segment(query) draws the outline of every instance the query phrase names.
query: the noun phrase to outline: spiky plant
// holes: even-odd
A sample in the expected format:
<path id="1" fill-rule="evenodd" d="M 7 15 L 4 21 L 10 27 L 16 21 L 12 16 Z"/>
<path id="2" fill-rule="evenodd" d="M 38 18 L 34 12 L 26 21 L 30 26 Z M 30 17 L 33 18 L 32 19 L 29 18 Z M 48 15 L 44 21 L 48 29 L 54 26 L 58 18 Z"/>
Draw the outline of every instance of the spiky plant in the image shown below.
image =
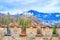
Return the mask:
<path id="1" fill-rule="evenodd" d="M 31 25 L 31 20 L 28 20 L 28 21 L 24 19 L 20 19 L 20 25 L 22 25 L 22 30 L 26 30 L 26 28 L 30 23 Z"/>
<path id="2" fill-rule="evenodd" d="M 6 21 L 7 25 L 7 34 L 11 34 L 11 32 L 9 28 L 10 20 L 10 15 L 8 11 L 7 18 L 7 23 Z"/>
<path id="3" fill-rule="evenodd" d="M 56 25 L 54 25 L 53 28 L 53 34 L 56 34 Z"/>

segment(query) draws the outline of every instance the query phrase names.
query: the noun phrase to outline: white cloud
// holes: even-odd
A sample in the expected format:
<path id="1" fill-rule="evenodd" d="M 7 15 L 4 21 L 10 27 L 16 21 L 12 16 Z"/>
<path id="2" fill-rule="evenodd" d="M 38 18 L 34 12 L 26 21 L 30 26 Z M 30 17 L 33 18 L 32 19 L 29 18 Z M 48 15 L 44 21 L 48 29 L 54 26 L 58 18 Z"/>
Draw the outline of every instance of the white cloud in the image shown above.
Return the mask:
<path id="1" fill-rule="evenodd" d="M 19 2 L 21 0 L 0 0 L 0 2 L 11 3 L 15 2 Z"/>
<path id="2" fill-rule="evenodd" d="M 19 14 L 23 12 L 20 10 L 14 9 L 14 10 L 2 11 L 0 11 L 0 13 L 2 13 L 7 14 L 8 12 L 13 15 L 18 13 Z"/>
<path id="3" fill-rule="evenodd" d="M 55 6 L 58 5 L 58 0 L 52 0 L 49 4 L 43 7 L 40 7 L 42 8 L 38 7 L 39 8 L 41 8 L 37 10 L 39 11 L 40 10 L 42 12 L 46 12 L 44 13 L 48 12 L 46 13 L 52 13 L 57 12 L 55 13 L 59 12 L 60 14 L 60 6 Z"/>
<path id="4" fill-rule="evenodd" d="M 10 12 L 14 12 L 13 15 L 15 12 L 14 11 L 16 11 L 16 12 L 19 11 L 19 8 L 22 11 L 23 10 L 23 11 L 27 11 L 33 9 L 33 10 L 36 10 L 41 12 L 45 12 L 45 13 L 59 12 L 60 13 L 60 6 L 57 6 L 58 4 L 60 4 L 60 2 L 59 2 L 60 0 L 0 0 L 0 2 L 2 2 L 2 3 L 0 3 L 1 5 L 0 5 L 0 10 L 2 10 L 2 12 L 5 12 L 3 10 L 10 11 Z M 14 6 L 12 7 L 12 6 Z M 16 11 L 16 10 L 18 10 Z M 6 3 L 6 4 L 5 4 Z M 3 4 L 3 5 L 2 4 Z M 2 5 L 2 6 L 1 6 Z M 10 6 L 11 6 L 11 7 Z"/>
<path id="5" fill-rule="evenodd" d="M 20 2 L 22 4 L 27 4 L 36 2 L 38 0 L 4 0 L 0 1 L 0 2 L 11 3 L 16 3 Z"/>
<path id="6" fill-rule="evenodd" d="M 37 0 L 21 0 L 21 2 L 20 0 L 21 4 L 28 4 L 37 2 Z"/>
<path id="7" fill-rule="evenodd" d="M 28 16 L 32 16 L 33 14 L 34 13 L 23 12 L 24 15 Z"/>

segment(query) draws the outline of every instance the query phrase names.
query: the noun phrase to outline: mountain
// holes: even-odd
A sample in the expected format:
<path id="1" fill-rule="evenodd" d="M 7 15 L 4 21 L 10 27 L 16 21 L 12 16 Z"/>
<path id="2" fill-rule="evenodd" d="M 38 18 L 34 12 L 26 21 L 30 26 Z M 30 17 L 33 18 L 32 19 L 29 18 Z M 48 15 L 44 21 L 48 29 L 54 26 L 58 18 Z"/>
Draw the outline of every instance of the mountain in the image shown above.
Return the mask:
<path id="1" fill-rule="evenodd" d="M 40 12 L 33 10 L 29 10 L 28 13 L 33 13 L 33 16 L 35 16 L 40 19 L 45 20 L 60 20 L 60 13 L 46 13 Z"/>
<path id="2" fill-rule="evenodd" d="M 5 14 L 1 13 L 0 12 L 0 17 L 7 16 Z"/>
<path id="3" fill-rule="evenodd" d="M 40 12 L 33 10 L 29 10 L 28 13 L 34 14 L 32 15 L 36 17 L 44 23 L 42 24 L 52 25 L 53 23 L 60 24 L 60 20 L 59 22 L 60 18 L 60 13 L 46 13 Z"/>
<path id="4" fill-rule="evenodd" d="M 33 13 L 34 16 L 40 14 L 38 11 L 33 10 L 29 10 L 28 13 Z"/>
<path id="5" fill-rule="evenodd" d="M 21 13 L 22 14 L 11 15 L 12 17 L 17 18 L 21 17 L 23 14 Z"/>

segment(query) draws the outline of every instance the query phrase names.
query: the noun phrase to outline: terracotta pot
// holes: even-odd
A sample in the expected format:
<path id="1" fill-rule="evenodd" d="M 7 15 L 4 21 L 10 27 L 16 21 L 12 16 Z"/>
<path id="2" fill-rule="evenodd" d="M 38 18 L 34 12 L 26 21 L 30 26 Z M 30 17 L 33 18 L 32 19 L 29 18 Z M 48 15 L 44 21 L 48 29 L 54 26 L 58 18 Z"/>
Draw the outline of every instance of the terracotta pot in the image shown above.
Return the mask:
<path id="1" fill-rule="evenodd" d="M 51 36 L 55 37 L 60 36 L 58 34 L 54 34 Z"/>
<path id="2" fill-rule="evenodd" d="M 22 36 L 25 36 L 26 35 L 26 31 L 24 30 L 22 30 L 21 33 Z"/>

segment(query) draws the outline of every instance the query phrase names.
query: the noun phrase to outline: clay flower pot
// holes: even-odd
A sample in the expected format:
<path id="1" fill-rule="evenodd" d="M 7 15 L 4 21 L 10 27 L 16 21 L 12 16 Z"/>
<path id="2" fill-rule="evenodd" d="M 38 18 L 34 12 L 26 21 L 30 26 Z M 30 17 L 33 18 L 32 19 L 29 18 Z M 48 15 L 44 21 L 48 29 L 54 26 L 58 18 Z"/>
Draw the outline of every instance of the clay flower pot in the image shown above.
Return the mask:
<path id="1" fill-rule="evenodd" d="M 26 36 L 26 32 L 27 31 L 23 30 L 22 29 L 20 37 L 21 36 Z"/>

